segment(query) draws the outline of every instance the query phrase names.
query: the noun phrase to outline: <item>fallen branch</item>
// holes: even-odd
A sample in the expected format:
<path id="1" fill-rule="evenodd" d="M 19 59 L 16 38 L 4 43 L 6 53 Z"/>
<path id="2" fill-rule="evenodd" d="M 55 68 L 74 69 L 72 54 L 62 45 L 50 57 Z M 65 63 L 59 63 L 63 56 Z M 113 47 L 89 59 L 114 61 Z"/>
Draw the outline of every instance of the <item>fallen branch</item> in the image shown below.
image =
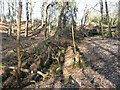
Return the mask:
<path id="1" fill-rule="evenodd" d="M 29 73 L 33 74 L 31 73 L 36 73 L 42 76 L 43 78 L 44 80 L 45 78 L 48 74 L 49 73 L 45 74 L 40 71 L 32 71 L 34 70 L 31 71 L 28 69 L 21 68 L 20 70 L 23 72 Z M 8 69 L 17 70 L 17 67 L 9 66 L 0 66 L 0 68 L 4 69 Z"/>
<path id="2" fill-rule="evenodd" d="M 7 78 L 8 79 L 4 81 L 2 85 L 2 87 L 6 88 L 7 86 L 13 84 L 10 82 L 14 82 L 15 77 L 13 76 L 11 76 Z"/>

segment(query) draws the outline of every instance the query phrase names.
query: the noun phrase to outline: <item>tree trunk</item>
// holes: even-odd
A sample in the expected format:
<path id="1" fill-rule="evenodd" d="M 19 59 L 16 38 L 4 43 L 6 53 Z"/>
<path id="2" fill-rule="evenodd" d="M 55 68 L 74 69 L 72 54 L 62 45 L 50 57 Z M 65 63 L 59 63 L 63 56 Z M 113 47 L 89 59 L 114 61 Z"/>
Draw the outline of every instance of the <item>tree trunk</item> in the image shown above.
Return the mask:
<path id="1" fill-rule="evenodd" d="M 33 30 L 34 25 L 33 12 L 33 2 L 34 1 L 30 0 L 31 12 L 30 13 L 31 25 L 31 30 Z"/>
<path id="2" fill-rule="evenodd" d="M 84 12 L 83 16 L 81 20 L 80 31 L 83 32 L 85 31 L 83 31 L 84 29 L 84 25 L 86 21 L 85 20 L 86 13 L 87 5 L 84 10 Z M 84 33 L 87 37 L 88 35 Z"/>
<path id="3" fill-rule="evenodd" d="M 75 55 L 76 53 L 75 39 L 74 29 L 75 27 L 74 28 L 75 25 L 75 21 L 73 16 L 73 12 L 71 12 L 72 16 L 71 15 L 72 21 L 72 37 L 73 45 L 74 51 L 73 49 L 74 53 Z"/>
<path id="4" fill-rule="evenodd" d="M 72 25 L 72 38 L 74 50 L 75 55 L 76 53 L 76 49 L 75 42 L 74 29 L 73 22 Z"/>
<path id="5" fill-rule="evenodd" d="M 103 37 L 103 24 L 102 26 L 103 18 L 103 2 L 104 1 L 100 0 L 100 14 L 101 12 L 100 23 L 99 21 L 100 25 L 100 31 L 99 32 L 102 37 Z"/>
<path id="6" fill-rule="evenodd" d="M 18 61 L 17 74 L 18 74 L 17 76 L 18 84 L 20 80 L 20 74 L 21 64 L 21 60 L 20 47 L 20 38 L 21 24 L 21 20 L 22 8 L 22 4 L 21 0 L 19 0 L 19 4 L 18 13 L 18 24 L 17 37 L 17 49 Z"/>
<path id="7" fill-rule="evenodd" d="M 105 0 L 106 13 L 107 21 L 108 27 L 109 37 L 112 37 L 112 34 L 110 25 L 109 18 L 109 14 L 108 9 L 107 0 Z"/>
<path id="8" fill-rule="evenodd" d="M 119 0 L 118 5 L 118 27 L 117 25 L 118 29 L 118 37 L 120 37 L 120 0 Z"/>
<path id="9" fill-rule="evenodd" d="M 49 18 L 48 16 L 49 25 L 48 36 L 49 38 L 49 34 L 51 30 L 51 26 L 50 17 L 51 14 L 49 10 Z"/>
<path id="10" fill-rule="evenodd" d="M 4 20 L 4 0 L 1 0 L 0 3 L 0 9 L 1 7 L 0 14 L 0 19 L 2 23 Z"/>
<path id="11" fill-rule="evenodd" d="M 14 8 L 15 10 L 14 5 L 14 0 L 11 1 L 11 7 L 12 5 L 11 10 L 12 8 L 11 13 L 11 26 L 12 30 L 11 33 L 14 33 L 14 27 L 13 29 L 14 19 L 14 13 L 15 15 Z"/>
<path id="12" fill-rule="evenodd" d="M 14 0 L 14 14 L 16 19 L 16 15 L 17 11 L 16 13 L 17 2 L 18 1 Z M 15 18 L 15 22 L 16 24 L 16 20 Z"/>
<path id="13" fill-rule="evenodd" d="M 0 21 L 3 21 L 1 20 L 2 18 L 2 10 L 0 9 Z M 3 8 L 2 7 L 2 2 L 0 0 L 0 8 Z"/>
<path id="14" fill-rule="evenodd" d="M 49 25 L 49 29 L 51 29 L 50 26 L 50 15 L 49 17 L 50 13 L 49 15 L 50 11 L 48 14 L 48 9 L 51 7 L 49 6 L 53 7 L 53 4 L 48 4 L 46 8 L 46 14 L 45 27 L 45 38 L 46 40 L 49 36 L 49 31 L 47 29 L 48 23 Z M 49 24 L 48 22 L 49 20 Z"/>
<path id="15" fill-rule="evenodd" d="M 57 24 L 56 33 L 55 32 L 56 38 L 59 38 L 59 34 L 61 31 L 63 22 L 62 24 L 61 19 L 62 21 L 61 17 L 62 18 L 64 14 L 65 8 L 66 3 L 64 2 L 62 2 L 62 10 L 61 8 L 60 15 L 58 17 L 57 22 L 58 20 Z"/>
<path id="16" fill-rule="evenodd" d="M 118 40 L 120 43 L 120 0 L 119 0 L 118 5 L 118 27 L 117 25 L 118 29 L 117 27 L 118 31 Z M 120 60 L 120 44 L 119 42 L 118 49 L 118 60 Z"/>
<path id="17" fill-rule="evenodd" d="M 44 8 L 45 4 L 44 0 L 42 2 L 41 15 L 41 21 L 42 25 L 41 23 L 42 27 L 44 23 Z"/>
<path id="18" fill-rule="evenodd" d="M 13 11 L 12 13 L 12 7 L 11 6 L 12 2 L 13 1 L 9 0 L 8 4 L 9 14 L 10 23 L 9 24 L 8 35 L 11 35 L 12 33 L 12 22 L 13 18 L 12 15 Z"/>
<path id="19" fill-rule="evenodd" d="M 88 17 L 89 11 L 87 10 L 84 17 L 84 24 L 82 25 L 86 26 L 86 24 Z"/>
<path id="20" fill-rule="evenodd" d="M 48 11 L 47 11 L 50 5 L 51 4 L 49 4 L 46 9 L 46 14 L 45 27 L 45 39 L 49 38 L 48 37 L 48 33 L 46 32 L 48 32 L 47 28 L 48 20 Z"/>
<path id="21" fill-rule="evenodd" d="M 29 18 L 28 5 L 28 0 L 26 2 L 26 28 L 25 33 L 25 37 L 28 37 L 28 22 Z"/>
<path id="22" fill-rule="evenodd" d="M 4 0 L 3 0 L 3 4 L 1 5 L 3 5 L 2 10 L 3 8 L 2 13 L 2 18 L 3 18 L 2 22 L 4 22 Z"/>

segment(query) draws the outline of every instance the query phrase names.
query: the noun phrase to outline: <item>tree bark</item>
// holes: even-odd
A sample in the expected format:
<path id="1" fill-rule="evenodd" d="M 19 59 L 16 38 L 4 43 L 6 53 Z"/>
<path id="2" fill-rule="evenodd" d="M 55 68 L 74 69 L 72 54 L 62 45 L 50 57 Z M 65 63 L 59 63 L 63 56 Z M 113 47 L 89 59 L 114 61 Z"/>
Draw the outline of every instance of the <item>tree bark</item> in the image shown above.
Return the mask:
<path id="1" fill-rule="evenodd" d="M 26 0 L 26 28 L 25 33 L 25 37 L 28 37 L 28 23 L 29 17 L 28 4 L 28 0 Z"/>
<path id="2" fill-rule="evenodd" d="M 3 5 L 2 10 L 3 8 L 2 12 L 3 10 L 2 14 L 3 12 L 2 16 L 3 18 L 2 22 L 4 22 L 4 0 L 3 0 L 3 4 L 1 5 Z"/>
<path id="3" fill-rule="evenodd" d="M 118 27 L 117 25 L 118 32 L 118 36 L 117 34 L 118 38 L 118 41 L 120 42 L 120 4 L 120 0 L 119 0 L 118 5 Z M 118 60 L 120 60 L 120 43 L 119 44 L 118 47 Z"/>
<path id="4" fill-rule="evenodd" d="M 13 13 L 12 15 L 13 11 L 13 8 L 11 7 L 12 3 L 12 2 L 13 1 L 9 0 L 8 4 L 9 14 L 10 22 L 8 31 L 8 35 L 11 35 L 12 33 L 12 27 L 13 17 Z"/>
<path id="5" fill-rule="evenodd" d="M 46 14 L 45 27 L 45 38 L 46 40 L 49 36 L 49 31 L 47 29 L 48 23 L 49 25 L 50 28 L 50 18 L 48 11 L 48 10 L 50 7 L 51 6 L 52 7 L 56 4 L 48 4 L 46 8 Z M 50 30 L 51 28 L 48 29 Z M 49 24 L 48 22 L 49 20 Z"/>
<path id="6" fill-rule="evenodd" d="M 42 0 L 42 4 L 41 13 L 41 24 L 42 22 L 41 26 L 43 26 L 44 22 L 44 8 L 45 4 L 44 0 Z"/>
<path id="7" fill-rule="evenodd" d="M 20 46 L 20 38 L 21 24 L 21 20 L 22 8 L 22 4 L 21 0 L 19 0 L 18 14 L 18 24 L 17 37 L 17 48 L 18 62 L 17 73 L 17 75 L 18 73 L 17 78 L 19 84 L 20 79 L 20 75 L 21 63 L 21 59 Z"/>
<path id="8" fill-rule="evenodd" d="M 120 37 L 120 0 L 119 0 L 118 5 L 118 27 L 117 25 L 118 29 L 118 37 Z"/>
<path id="9" fill-rule="evenodd" d="M 100 23 L 99 21 L 100 25 L 100 32 L 99 32 L 102 37 L 103 37 L 103 24 L 102 26 L 103 18 L 103 2 L 104 1 L 100 0 L 100 14 L 101 12 Z"/>
<path id="10" fill-rule="evenodd" d="M 106 13 L 107 21 L 108 27 L 109 37 L 112 37 L 111 26 L 110 28 L 109 16 L 108 7 L 107 0 L 105 0 Z"/>
<path id="11" fill-rule="evenodd" d="M 1 21 L 2 18 L 2 10 L 0 9 L 0 23 L 2 20 Z M 3 8 L 2 7 L 2 2 L 0 0 L 0 8 Z"/>
<path id="12" fill-rule="evenodd" d="M 46 32 L 48 32 L 47 28 L 48 20 L 48 11 L 47 11 L 49 7 L 51 4 L 49 4 L 46 9 L 46 14 L 45 27 L 45 39 L 49 38 L 48 37 L 48 33 Z"/>
<path id="13" fill-rule="evenodd" d="M 0 14 L 0 19 L 2 23 L 4 20 L 4 0 L 1 0 L 0 3 L 0 9 L 1 7 Z"/>
<path id="14" fill-rule="evenodd" d="M 30 0 L 30 4 L 31 8 L 30 6 L 31 12 L 30 13 L 31 25 L 31 30 L 33 30 L 34 25 L 33 12 L 33 2 L 34 1 Z"/>
<path id="15" fill-rule="evenodd" d="M 62 24 L 61 19 L 63 17 L 65 9 L 66 3 L 67 2 L 62 2 L 62 7 L 60 13 L 59 17 L 58 15 L 58 19 L 57 22 L 58 20 L 57 24 L 56 33 L 55 34 L 56 38 L 59 38 L 59 34 L 61 31 L 63 24 L 62 26 L 63 22 Z"/>
<path id="16" fill-rule="evenodd" d="M 74 30 L 74 26 L 72 22 L 72 38 L 74 50 L 75 55 L 76 54 L 76 50 L 75 41 Z"/>
<path id="17" fill-rule="evenodd" d="M 72 11 L 71 12 L 72 24 L 72 36 L 73 46 L 74 50 L 73 48 L 74 54 L 76 54 L 76 50 L 75 39 L 75 33 L 74 35 L 75 30 L 74 32 L 75 27 L 75 23 L 74 16 L 72 16 L 76 13 Z"/>

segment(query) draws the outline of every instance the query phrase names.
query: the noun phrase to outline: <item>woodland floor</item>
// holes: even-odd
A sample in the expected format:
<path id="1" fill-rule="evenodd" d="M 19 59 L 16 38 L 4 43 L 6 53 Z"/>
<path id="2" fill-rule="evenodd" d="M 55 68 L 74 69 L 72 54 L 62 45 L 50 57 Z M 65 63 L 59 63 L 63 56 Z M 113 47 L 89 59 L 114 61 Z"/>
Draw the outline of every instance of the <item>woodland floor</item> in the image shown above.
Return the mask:
<path id="1" fill-rule="evenodd" d="M 81 53 L 83 56 L 83 58 L 87 67 L 84 68 L 84 72 L 82 69 L 76 68 L 72 70 L 70 78 L 70 83 L 66 85 L 65 84 L 60 82 L 59 79 L 54 76 L 44 81 L 42 81 L 40 82 L 27 87 L 28 88 L 32 87 L 35 88 L 47 88 L 45 87 L 52 88 L 60 88 L 58 87 L 67 88 L 94 88 L 98 87 L 103 88 L 116 88 L 116 87 L 120 89 L 120 63 L 117 56 L 118 56 L 118 44 L 119 42 L 117 40 L 106 38 L 103 40 L 99 37 L 92 37 L 90 38 L 85 38 L 85 40 L 81 43 L 79 45 L 80 51 L 81 49 Z"/>
<path id="2" fill-rule="evenodd" d="M 117 39 L 109 38 L 102 39 L 101 37 L 97 36 L 93 37 L 86 37 L 82 42 L 76 41 L 78 45 L 79 46 L 83 61 L 84 61 L 86 66 L 84 69 L 76 68 L 72 69 L 70 77 L 70 82 L 67 84 L 60 82 L 59 78 L 57 75 L 53 75 L 43 81 L 37 82 L 24 88 L 24 89 L 29 88 L 60 88 L 58 87 L 67 88 L 65 87 L 72 88 L 94 88 L 98 87 L 105 88 L 116 88 L 120 89 L 120 62 L 118 58 L 119 57 L 118 48 L 120 48 L 120 47 L 118 47 L 120 42 Z M 15 36 L 9 37 L 6 32 L 0 32 L 2 35 L 2 43 L 0 46 L 1 48 L 2 46 L 2 65 L 7 66 L 16 66 L 17 61 L 16 52 L 16 46 L 17 46 L 16 42 L 16 38 Z M 43 31 L 38 31 L 37 33 L 27 38 L 21 36 L 22 54 L 25 52 L 28 52 L 38 45 L 38 44 L 44 40 L 44 35 Z M 0 69 L 0 78 L 4 72 L 4 70 Z"/>

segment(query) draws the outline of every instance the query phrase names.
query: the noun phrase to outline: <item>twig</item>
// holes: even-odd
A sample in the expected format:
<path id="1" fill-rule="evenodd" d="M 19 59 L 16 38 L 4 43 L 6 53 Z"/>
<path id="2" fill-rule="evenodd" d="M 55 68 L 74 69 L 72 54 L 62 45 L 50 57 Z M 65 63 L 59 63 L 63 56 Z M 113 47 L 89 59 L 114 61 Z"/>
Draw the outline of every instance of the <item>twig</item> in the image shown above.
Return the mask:
<path id="1" fill-rule="evenodd" d="M 30 73 L 36 73 L 42 76 L 43 76 L 44 80 L 45 78 L 48 74 L 45 74 L 40 71 L 32 71 L 34 70 L 31 71 L 28 69 L 21 68 L 20 70 L 23 72 Z M 6 68 L 14 70 L 17 70 L 17 67 L 9 66 L 0 66 L 0 68 Z"/>

